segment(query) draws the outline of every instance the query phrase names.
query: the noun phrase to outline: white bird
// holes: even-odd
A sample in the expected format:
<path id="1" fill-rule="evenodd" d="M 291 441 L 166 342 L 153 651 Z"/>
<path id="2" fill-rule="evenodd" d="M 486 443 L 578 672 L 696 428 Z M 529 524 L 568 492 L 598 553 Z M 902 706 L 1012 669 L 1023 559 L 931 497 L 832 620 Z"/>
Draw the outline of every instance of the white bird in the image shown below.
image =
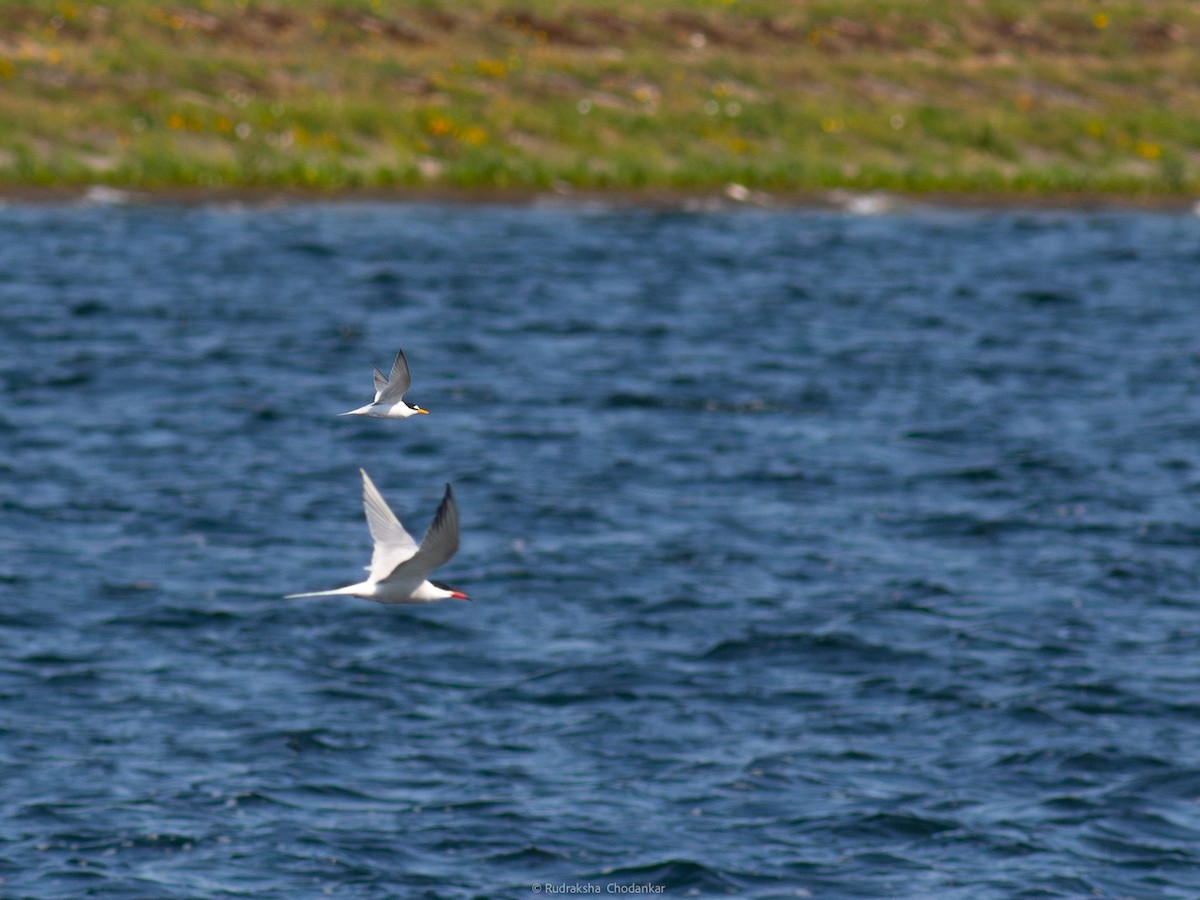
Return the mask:
<path id="1" fill-rule="evenodd" d="M 333 590 L 288 595 L 287 599 L 305 597 L 348 595 L 385 604 L 425 604 L 447 599 L 470 600 L 467 594 L 442 583 L 428 580 L 430 574 L 453 557 L 459 547 L 459 523 L 458 512 L 451 487 L 447 484 L 443 499 L 419 546 L 409 535 L 385 501 L 365 471 L 360 469 L 362 475 L 364 509 L 374 544 L 366 581 Z"/>
<path id="2" fill-rule="evenodd" d="M 374 381 L 376 392 L 372 403 L 339 415 L 362 415 L 389 418 L 405 418 L 418 414 L 428 414 L 428 411 L 403 400 L 403 396 L 411 386 L 411 376 L 404 352 L 399 350 L 395 359 L 389 377 L 385 377 L 377 367 L 373 367 Z"/>

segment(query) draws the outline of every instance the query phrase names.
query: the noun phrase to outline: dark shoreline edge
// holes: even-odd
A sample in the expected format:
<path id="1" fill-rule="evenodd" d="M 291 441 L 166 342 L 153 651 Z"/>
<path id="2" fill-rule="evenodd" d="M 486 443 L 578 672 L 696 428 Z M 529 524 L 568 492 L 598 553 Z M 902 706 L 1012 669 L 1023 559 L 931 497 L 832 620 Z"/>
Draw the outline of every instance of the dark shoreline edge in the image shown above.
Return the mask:
<path id="1" fill-rule="evenodd" d="M 746 209 L 778 210 L 807 209 L 876 214 L 919 209 L 948 209 L 970 211 L 1127 211 L 1200 214 L 1200 198 L 1182 195 L 1074 193 L 929 192 L 913 193 L 842 189 L 784 192 L 764 192 L 733 185 L 711 189 L 578 190 L 571 188 L 467 188 L 437 187 L 308 189 L 267 187 L 217 188 L 183 187 L 131 188 L 99 184 L 83 186 L 0 185 L 0 204 L 39 205 L 236 205 L 268 207 L 316 203 L 369 203 L 587 207 L 695 212 Z"/>

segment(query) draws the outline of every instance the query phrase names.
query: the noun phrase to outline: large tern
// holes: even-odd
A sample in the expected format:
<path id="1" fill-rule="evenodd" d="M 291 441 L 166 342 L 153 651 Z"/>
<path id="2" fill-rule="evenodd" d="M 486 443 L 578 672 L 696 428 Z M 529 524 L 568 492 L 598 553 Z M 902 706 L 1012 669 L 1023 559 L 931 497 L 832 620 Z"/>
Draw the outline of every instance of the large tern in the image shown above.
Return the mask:
<path id="1" fill-rule="evenodd" d="M 470 600 L 467 594 L 443 583 L 427 580 L 430 574 L 453 557 L 459 547 L 459 517 L 451 486 L 447 484 L 443 499 L 419 546 L 403 527 L 365 471 L 360 469 L 362 477 L 364 509 L 374 544 L 367 580 L 334 590 L 287 595 L 290 598 L 348 595 L 385 604 L 424 604 L 449 599 Z"/>
<path id="2" fill-rule="evenodd" d="M 403 351 L 399 350 L 392 366 L 389 377 L 385 377 L 377 367 L 373 367 L 374 383 L 376 391 L 374 399 L 371 403 L 339 415 L 361 415 L 386 418 L 405 418 L 418 414 L 428 414 L 428 411 L 403 400 L 403 396 L 411 386 L 411 374 Z"/>

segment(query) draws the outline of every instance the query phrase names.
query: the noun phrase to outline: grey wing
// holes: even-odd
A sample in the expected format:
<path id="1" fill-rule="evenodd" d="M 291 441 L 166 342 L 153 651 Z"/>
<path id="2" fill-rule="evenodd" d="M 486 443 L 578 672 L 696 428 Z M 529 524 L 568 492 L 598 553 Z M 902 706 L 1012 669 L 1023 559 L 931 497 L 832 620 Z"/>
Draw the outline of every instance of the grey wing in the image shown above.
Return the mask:
<path id="1" fill-rule="evenodd" d="M 385 387 L 381 390 L 377 402 L 395 403 L 400 401 L 411 385 L 411 376 L 404 352 L 399 350 L 395 359 Z"/>
<path id="2" fill-rule="evenodd" d="M 375 391 L 375 397 L 373 402 L 377 402 L 382 394 L 386 389 L 388 385 L 388 380 L 378 368 L 373 366 L 373 370 Z"/>
<path id="3" fill-rule="evenodd" d="M 363 481 L 363 499 L 365 513 L 374 544 L 369 571 L 371 580 L 379 581 L 395 570 L 397 566 L 411 558 L 418 550 L 418 546 L 393 513 L 365 471 L 360 469 Z"/>
<path id="4" fill-rule="evenodd" d="M 382 580 L 387 581 L 418 575 L 423 579 L 452 558 L 459 548 L 460 538 L 459 515 L 451 486 L 447 484 L 443 499 L 415 555 L 404 561 Z"/>

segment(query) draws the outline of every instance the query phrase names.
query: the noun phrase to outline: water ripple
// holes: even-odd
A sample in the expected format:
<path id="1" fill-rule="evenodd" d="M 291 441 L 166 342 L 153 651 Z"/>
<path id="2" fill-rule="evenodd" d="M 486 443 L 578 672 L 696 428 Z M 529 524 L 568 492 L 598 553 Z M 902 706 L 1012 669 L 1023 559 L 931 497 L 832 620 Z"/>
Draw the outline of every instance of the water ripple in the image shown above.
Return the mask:
<path id="1" fill-rule="evenodd" d="M 335 204 L 270 209 L 123 204 L 0 208 L 1 384 L 9 401 L 0 415 L 0 774 L 6 786 L 0 894 L 25 897 L 529 897 L 531 885 L 658 886 L 666 895 L 783 897 L 1188 897 L 1200 894 L 1200 716 L 1198 351 L 1195 276 L 1198 218 L 1163 215 L 905 210 L 872 217 L 808 211 L 696 211 Z M 463 510 L 463 548 L 444 571 L 475 603 L 387 609 L 341 598 L 283 601 L 283 593 L 347 583 L 370 558 L 357 467 L 364 466 L 418 534 L 450 480 Z M 369 371 L 403 346 L 424 422 L 340 420 L 370 390 Z"/>

